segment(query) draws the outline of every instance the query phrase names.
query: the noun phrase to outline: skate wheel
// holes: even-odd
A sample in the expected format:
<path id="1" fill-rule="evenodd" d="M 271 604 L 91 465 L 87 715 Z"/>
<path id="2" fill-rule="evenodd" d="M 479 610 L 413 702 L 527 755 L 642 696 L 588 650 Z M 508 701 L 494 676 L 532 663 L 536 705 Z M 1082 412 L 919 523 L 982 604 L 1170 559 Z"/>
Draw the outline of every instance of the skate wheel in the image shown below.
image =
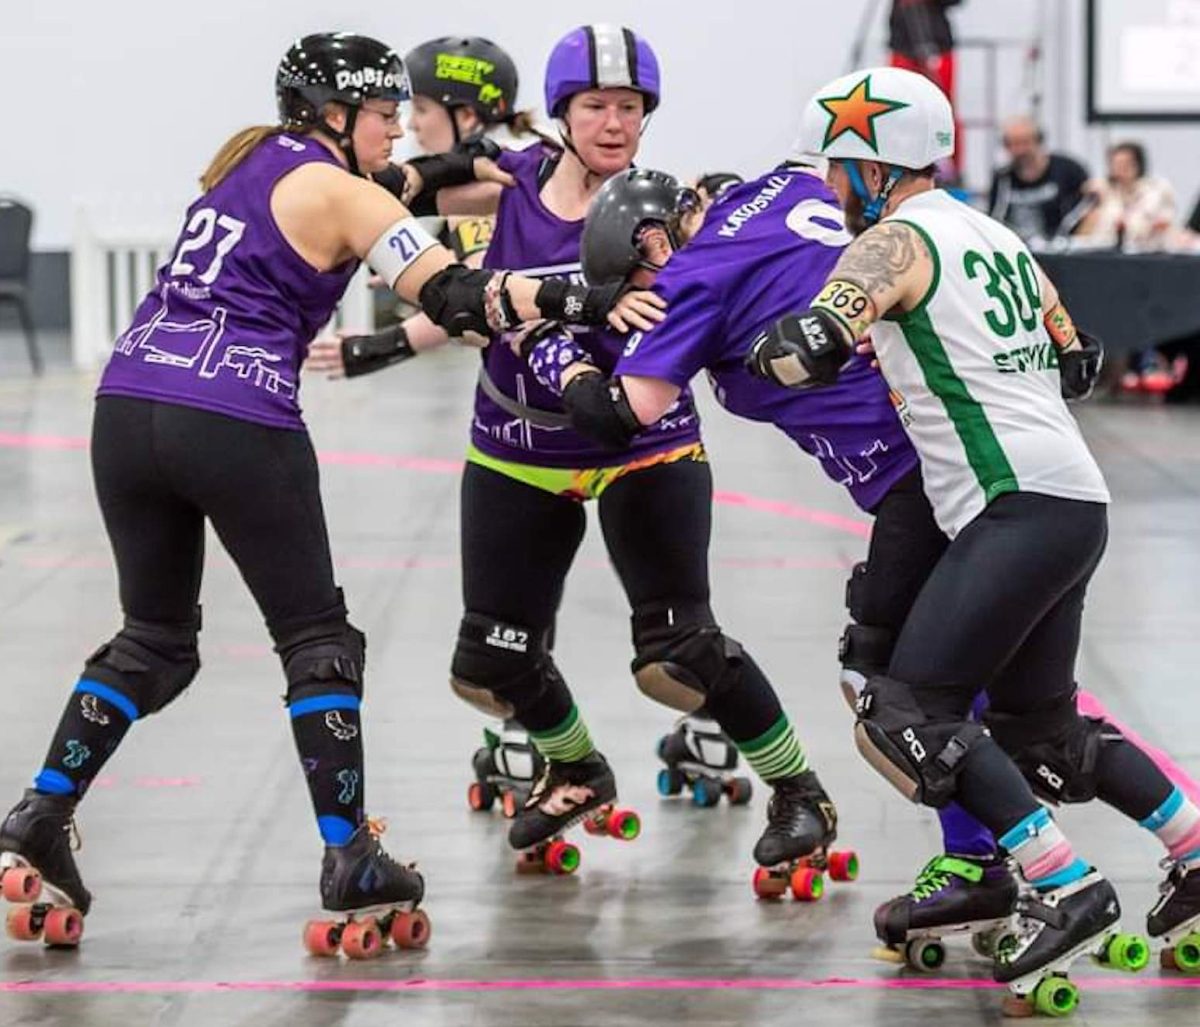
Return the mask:
<path id="1" fill-rule="evenodd" d="M 46 915 L 43 930 L 43 939 L 46 945 L 57 947 L 74 947 L 78 945 L 82 936 L 84 924 L 82 915 L 74 907 L 54 908 Z"/>
<path id="2" fill-rule="evenodd" d="M 468 790 L 468 805 L 474 812 L 485 812 L 491 810 L 495 800 L 495 792 L 487 782 L 475 781 L 470 784 Z"/>
<path id="3" fill-rule="evenodd" d="M 411 912 L 398 912 L 391 923 L 389 934 L 394 945 L 401 949 L 416 949 L 425 948 L 431 935 L 431 923 L 426 913 L 422 910 L 415 910 Z"/>
<path id="4" fill-rule="evenodd" d="M 946 950 L 944 945 L 939 939 L 915 939 L 906 945 L 905 954 L 905 961 L 912 969 L 925 973 L 931 973 L 942 967 L 946 958 Z"/>
<path id="5" fill-rule="evenodd" d="M 678 796 L 682 791 L 685 781 L 683 774 L 677 770 L 670 768 L 663 768 L 658 772 L 657 781 L 657 790 L 660 795 L 666 797 Z"/>
<path id="6" fill-rule="evenodd" d="M 828 861 L 829 874 L 834 881 L 847 882 L 856 880 L 859 872 L 859 863 L 857 855 L 854 851 L 835 851 L 829 854 Z"/>
<path id="7" fill-rule="evenodd" d="M 607 824 L 608 834 L 615 839 L 623 841 L 632 841 L 640 835 L 641 825 L 640 818 L 637 813 L 631 810 L 617 810 L 609 816 Z"/>
<path id="8" fill-rule="evenodd" d="M 1001 948 L 1015 941 L 1014 935 L 1003 929 L 993 930 L 973 933 L 971 939 L 971 944 L 974 952 L 985 959 L 993 959 Z"/>
<path id="9" fill-rule="evenodd" d="M 816 901 L 820 899 L 824 890 L 824 879 L 820 872 L 810 867 L 799 867 L 791 874 L 790 887 L 793 897 L 798 901 Z"/>
<path id="10" fill-rule="evenodd" d="M 1137 934 L 1115 934 L 1107 940 L 1102 955 L 1098 960 L 1101 964 L 1132 972 L 1137 972 L 1145 968 L 1149 961 L 1149 944 Z"/>
<path id="11" fill-rule="evenodd" d="M 11 938 L 21 941 L 32 941 L 37 939 L 41 932 L 33 906 L 26 904 L 12 907 L 7 914 L 6 923 L 6 931 Z"/>
<path id="12" fill-rule="evenodd" d="M 692 801 L 695 806 L 703 808 L 711 808 L 719 802 L 722 791 L 720 783 L 708 778 L 698 778 L 692 784 Z"/>
<path id="13" fill-rule="evenodd" d="M 512 790 L 503 792 L 502 801 L 502 811 L 504 816 L 509 819 L 514 819 L 518 812 L 520 803 L 515 793 Z"/>
<path id="14" fill-rule="evenodd" d="M 340 936 L 339 925 L 332 921 L 314 921 L 306 922 L 303 934 L 304 947 L 310 955 L 321 957 L 330 957 L 336 955 Z"/>
<path id="15" fill-rule="evenodd" d="M 560 840 L 552 843 L 546 852 L 545 865 L 550 872 L 562 875 L 568 875 L 574 873 L 579 867 L 581 860 L 580 851 L 574 844 Z"/>
<path id="16" fill-rule="evenodd" d="M 38 871 L 30 867 L 13 867 L 3 871 L 2 890 L 4 899 L 11 903 L 27 903 L 35 901 L 39 896 L 41 889 L 41 877 Z"/>
<path id="17" fill-rule="evenodd" d="M 1065 977 L 1056 976 L 1045 979 L 1037 985 L 1033 993 L 1033 1004 L 1036 1012 L 1053 1017 L 1063 1017 L 1069 1015 L 1078 1005 L 1080 995 L 1078 987 Z"/>
<path id="18" fill-rule="evenodd" d="M 1184 938 L 1175 948 L 1175 960 L 1178 968 L 1191 974 L 1200 973 L 1200 933 L 1192 933 Z"/>
<path id="19" fill-rule="evenodd" d="M 785 878 L 764 867 L 756 867 L 752 881 L 753 889 L 757 897 L 764 899 L 779 899 L 787 890 L 787 882 Z"/>
<path id="20" fill-rule="evenodd" d="M 380 954 L 382 947 L 382 935 L 373 919 L 361 922 L 353 921 L 347 923 L 342 931 L 341 948 L 344 954 L 350 959 L 363 960 L 373 958 Z"/>
<path id="21" fill-rule="evenodd" d="M 611 807 L 606 807 L 585 818 L 583 825 L 585 832 L 591 835 L 596 836 L 607 834 L 613 814 Z"/>
<path id="22" fill-rule="evenodd" d="M 730 804 L 737 806 L 749 804 L 753 791 L 752 782 L 746 777 L 736 777 L 729 782 L 726 788 L 726 793 Z"/>

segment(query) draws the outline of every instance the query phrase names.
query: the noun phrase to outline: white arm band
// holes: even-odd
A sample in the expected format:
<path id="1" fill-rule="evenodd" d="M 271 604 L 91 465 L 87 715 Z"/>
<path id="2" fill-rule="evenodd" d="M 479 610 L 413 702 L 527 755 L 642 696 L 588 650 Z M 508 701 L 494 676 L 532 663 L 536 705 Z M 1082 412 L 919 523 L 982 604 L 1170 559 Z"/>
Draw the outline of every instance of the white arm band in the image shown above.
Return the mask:
<path id="1" fill-rule="evenodd" d="M 384 280 L 390 289 L 402 274 L 430 248 L 440 244 L 421 226 L 416 218 L 410 216 L 398 220 L 381 235 L 368 252 L 366 259 L 372 270 Z"/>

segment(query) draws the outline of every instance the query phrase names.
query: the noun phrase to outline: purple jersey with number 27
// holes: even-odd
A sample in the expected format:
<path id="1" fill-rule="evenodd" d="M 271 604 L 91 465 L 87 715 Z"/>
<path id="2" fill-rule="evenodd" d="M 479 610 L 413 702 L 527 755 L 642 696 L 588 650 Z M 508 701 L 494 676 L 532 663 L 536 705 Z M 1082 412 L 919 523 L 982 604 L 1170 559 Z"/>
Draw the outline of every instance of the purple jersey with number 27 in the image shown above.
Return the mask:
<path id="1" fill-rule="evenodd" d="M 847 488 L 858 507 L 872 511 L 895 482 L 917 466 L 917 457 L 899 420 L 884 379 L 865 358 L 855 357 L 834 386 L 795 392 L 753 377 L 742 364 L 753 338 L 781 316 L 807 308 L 850 241 L 836 198 L 816 174 L 804 168 L 785 166 L 726 193 L 708 212 L 703 228 L 689 244 L 673 255 L 654 286 L 668 302 L 668 318 L 649 332 L 631 334 L 613 373 L 662 379 L 684 387 L 701 369 L 707 371 L 719 402 L 734 414 L 775 425 L 817 459 L 829 477 Z"/>
<path id="2" fill-rule="evenodd" d="M 130 396 L 194 407 L 273 427 L 304 429 L 297 395 L 300 367 L 313 336 L 330 319 L 359 263 L 354 259 L 324 273 L 313 268 L 287 243 L 270 212 L 271 191 L 282 177 L 299 166 L 316 161 L 338 164 L 328 150 L 317 141 L 281 134 L 265 139 L 216 186 L 192 203 L 169 262 L 158 270 L 154 287 L 137 308 L 130 326 L 118 339 L 97 394 Z"/>

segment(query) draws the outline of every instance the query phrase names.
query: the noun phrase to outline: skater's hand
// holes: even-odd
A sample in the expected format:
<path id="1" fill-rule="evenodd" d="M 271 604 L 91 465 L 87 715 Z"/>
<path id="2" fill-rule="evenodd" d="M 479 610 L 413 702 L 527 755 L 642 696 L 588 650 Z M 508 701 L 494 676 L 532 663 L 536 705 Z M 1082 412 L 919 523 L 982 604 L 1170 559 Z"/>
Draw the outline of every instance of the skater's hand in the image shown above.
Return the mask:
<path id="1" fill-rule="evenodd" d="M 310 345 L 302 370 L 307 373 L 325 373 L 330 380 L 345 377 L 345 372 L 342 343 L 345 333 L 338 332 L 331 336 L 317 337 Z"/>

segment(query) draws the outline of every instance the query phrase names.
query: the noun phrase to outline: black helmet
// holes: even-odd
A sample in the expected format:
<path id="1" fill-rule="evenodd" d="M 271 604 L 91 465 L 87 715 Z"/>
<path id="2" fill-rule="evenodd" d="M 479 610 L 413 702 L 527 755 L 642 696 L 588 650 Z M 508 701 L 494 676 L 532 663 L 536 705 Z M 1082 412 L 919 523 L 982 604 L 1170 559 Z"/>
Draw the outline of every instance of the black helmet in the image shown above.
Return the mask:
<path id="1" fill-rule="evenodd" d="M 352 172 L 357 173 L 357 162 L 350 141 L 358 109 L 365 100 L 373 98 L 402 102 L 409 98 L 408 80 L 402 60 L 386 45 L 369 37 L 345 33 L 318 33 L 301 38 L 292 45 L 282 59 L 276 72 L 276 94 L 281 125 L 292 130 L 315 128 L 332 138 L 347 154 Z M 329 101 L 347 105 L 349 113 L 345 130 L 337 133 L 322 117 L 322 109 Z"/>
<path id="2" fill-rule="evenodd" d="M 414 93 L 430 97 L 447 108 L 465 106 L 473 110 L 485 125 L 502 123 L 514 112 L 518 87 L 518 73 L 512 58 L 492 41 L 481 37 L 443 37 L 423 43 L 411 50 L 404 59 Z"/>
<path id="3" fill-rule="evenodd" d="M 638 233 L 650 222 L 665 227 L 674 249 L 681 244 L 678 229 L 681 216 L 698 208 L 700 199 L 693 190 L 681 186 L 677 179 L 667 173 L 648 169 L 632 168 L 609 179 L 599 190 L 588 211 L 581 241 L 582 268 L 587 282 L 593 286 L 622 281 L 638 266 L 648 266 L 638 246 Z"/>

